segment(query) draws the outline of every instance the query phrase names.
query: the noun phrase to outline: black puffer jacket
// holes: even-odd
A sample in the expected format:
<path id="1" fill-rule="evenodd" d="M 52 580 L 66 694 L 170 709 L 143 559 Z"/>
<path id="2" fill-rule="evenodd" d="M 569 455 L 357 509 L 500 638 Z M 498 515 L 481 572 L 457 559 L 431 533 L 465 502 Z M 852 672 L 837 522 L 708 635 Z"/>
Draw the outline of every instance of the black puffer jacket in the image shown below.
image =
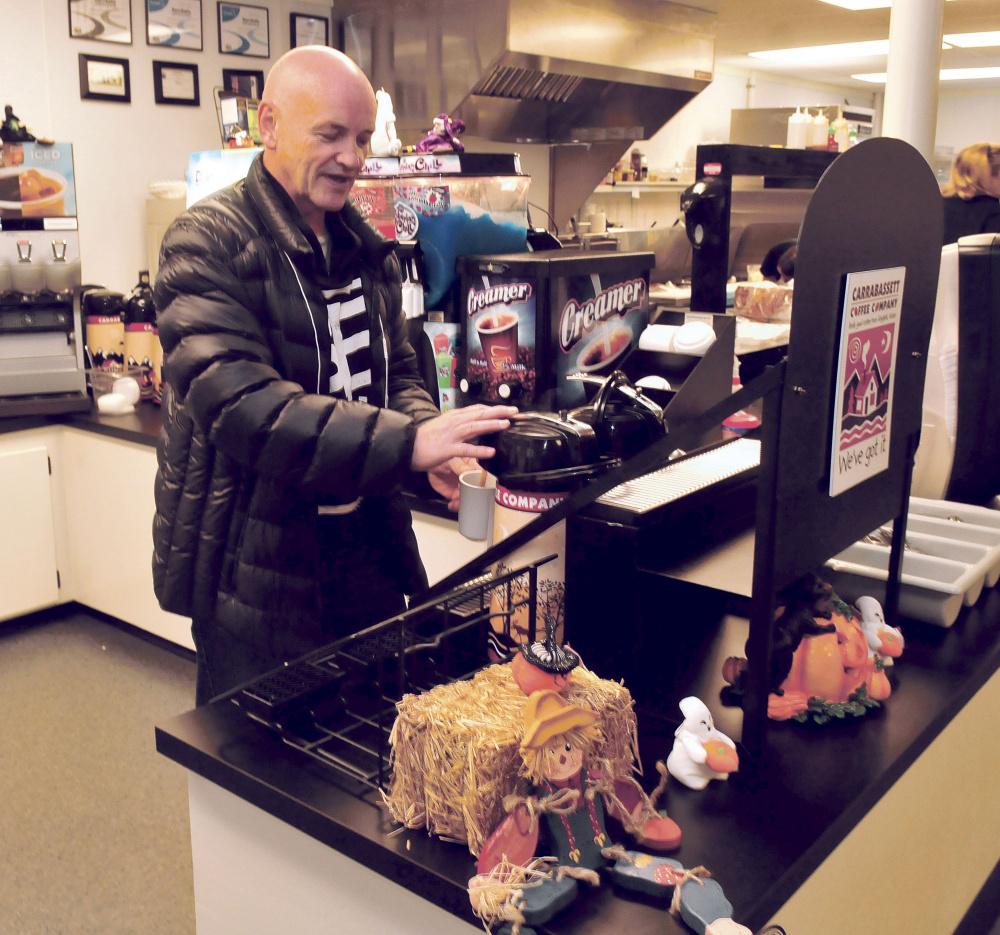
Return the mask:
<path id="1" fill-rule="evenodd" d="M 213 621 L 239 638 L 266 647 L 275 659 L 290 657 L 316 645 L 320 596 L 316 583 L 316 505 L 366 498 L 365 508 L 385 528 L 386 544 L 411 594 L 425 584 L 399 485 L 408 476 L 416 425 L 439 414 L 418 376 L 400 305 L 399 268 L 390 242 L 377 233 L 350 202 L 340 215 L 361 241 L 362 285 L 371 322 L 372 405 L 322 395 L 331 375 L 331 350 L 325 303 L 313 277 L 318 269 L 318 243 L 283 190 L 274 182 L 257 157 L 246 179 L 197 204 L 175 221 L 164 237 L 154 295 L 164 358 L 164 431 L 159 442 L 155 500 L 153 578 L 158 601 L 168 611 Z"/>

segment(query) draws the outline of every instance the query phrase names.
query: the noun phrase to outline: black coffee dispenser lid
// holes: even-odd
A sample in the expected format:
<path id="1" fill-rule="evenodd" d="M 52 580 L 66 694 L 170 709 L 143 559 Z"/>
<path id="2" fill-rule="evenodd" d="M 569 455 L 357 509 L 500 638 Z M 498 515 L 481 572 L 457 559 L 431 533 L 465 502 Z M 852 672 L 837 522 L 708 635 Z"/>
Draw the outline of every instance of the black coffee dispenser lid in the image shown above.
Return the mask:
<path id="1" fill-rule="evenodd" d="M 123 310 L 124 294 L 103 288 L 86 290 L 82 298 L 84 315 L 93 316 L 109 316 L 120 315 Z"/>

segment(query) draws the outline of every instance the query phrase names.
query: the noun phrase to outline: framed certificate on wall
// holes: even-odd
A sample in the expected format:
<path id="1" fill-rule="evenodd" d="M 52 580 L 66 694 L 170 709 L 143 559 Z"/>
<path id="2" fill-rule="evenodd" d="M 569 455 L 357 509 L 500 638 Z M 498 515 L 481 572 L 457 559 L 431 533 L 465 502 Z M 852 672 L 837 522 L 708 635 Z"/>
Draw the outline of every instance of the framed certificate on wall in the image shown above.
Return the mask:
<path id="1" fill-rule="evenodd" d="M 188 106 L 199 106 L 200 100 L 197 65 L 162 61 L 153 61 L 154 99 L 157 104 L 168 104 Z"/>
<path id="2" fill-rule="evenodd" d="M 69 33 L 72 38 L 76 38 L 125 44 L 132 44 L 131 0 L 69 0 Z"/>
<path id="3" fill-rule="evenodd" d="M 146 0 L 147 45 L 164 46 L 199 51 L 203 51 L 202 8 L 201 0 Z"/>
<path id="4" fill-rule="evenodd" d="M 296 13 L 290 13 L 290 48 L 306 45 L 316 45 L 329 46 L 330 24 L 329 18 Z"/>
<path id="5" fill-rule="evenodd" d="M 127 103 L 131 101 L 129 61 L 124 59 L 92 55 L 82 53 L 78 55 L 79 65 L 80 89 L 81 99 Z"/>
<path id="6" fill-rule="evenodd" d="M 270 57 L 269 44 L 269 13 L 267 8 L 242 4 L 218 2 L 219 53 L 266 58 Z"/>

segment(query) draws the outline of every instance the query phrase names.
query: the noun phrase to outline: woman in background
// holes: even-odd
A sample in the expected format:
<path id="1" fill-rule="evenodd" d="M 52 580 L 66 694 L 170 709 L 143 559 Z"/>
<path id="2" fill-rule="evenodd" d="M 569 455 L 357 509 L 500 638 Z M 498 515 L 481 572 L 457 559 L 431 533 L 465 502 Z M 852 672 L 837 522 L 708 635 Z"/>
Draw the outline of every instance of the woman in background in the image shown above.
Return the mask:
<path id="1" fill-rule="evenodd" d="M 951 180 L 942 187 L 944 202 L 944 229 L 943 244 L 955 243 L 960 237 L 981 233 L 1000 233 L 1000 147 L 985 143 L 977 143 L 963 149 L 958 155 L 953 166 Z"/>

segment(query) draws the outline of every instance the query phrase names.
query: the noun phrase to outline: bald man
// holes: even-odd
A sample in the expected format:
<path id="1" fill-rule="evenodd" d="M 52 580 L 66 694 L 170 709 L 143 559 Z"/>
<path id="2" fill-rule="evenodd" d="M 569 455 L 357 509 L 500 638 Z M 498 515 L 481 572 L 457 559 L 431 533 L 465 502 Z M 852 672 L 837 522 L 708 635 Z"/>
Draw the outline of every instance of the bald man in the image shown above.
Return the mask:
<path id="1" fill-rule="evenodd" d="M 400 488 L 414 472 L 426 472 L 432 487 L 457 509 L 457 473 L 494 451 L 475 442 L 480 434 L 506 428 L 515 408 L 475 406 L 440 414 L 420 382 L 402 314 L 400 275 L 393 244 L 375 231 L 349 198 L 374 131 L 376 103 L 370 83 L 350 59 L 333 49 L 306 46 L 281 56 L 269 73 L 257 114 L 264 151 L 252 164 L 246 179 L 201 201 L 175 221 L 163 239 L 154 294 L 164 359 L 164 428 L 158 448 L 153 568 L 155 593 L 164 609 L 191 617 L 198 662 L 196 701 L 199 705 L 309 650 L 396 614 L 427 584 Z"/>

